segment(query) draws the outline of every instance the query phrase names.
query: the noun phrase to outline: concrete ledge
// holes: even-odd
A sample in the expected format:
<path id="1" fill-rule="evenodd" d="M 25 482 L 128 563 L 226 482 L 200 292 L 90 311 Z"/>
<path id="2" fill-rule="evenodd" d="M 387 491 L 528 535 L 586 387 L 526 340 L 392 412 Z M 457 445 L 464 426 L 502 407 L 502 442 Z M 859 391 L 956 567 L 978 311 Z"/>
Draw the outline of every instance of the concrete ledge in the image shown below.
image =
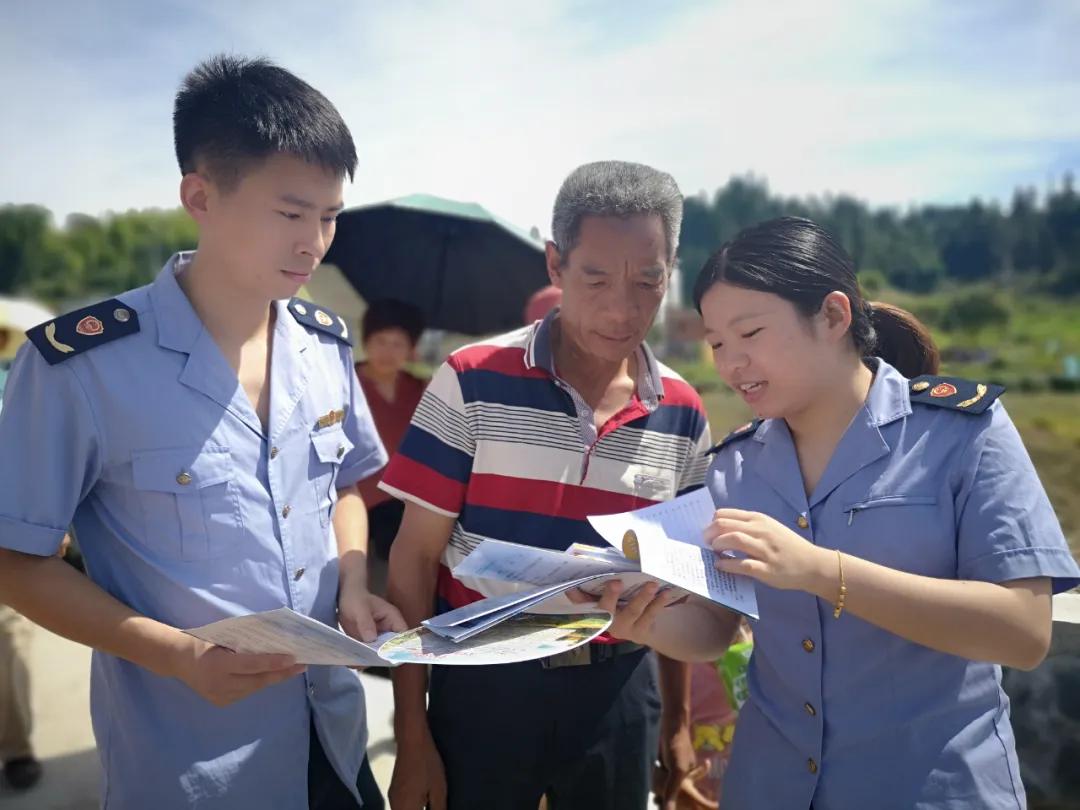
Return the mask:
<path id="1" fill-rule="evenodd" d="M 1042 665 L 1030 672 L 1007 669 L 1003 670 L 1003 685 L 1011 700 L 1011 719 L 1015 734 L 1022 775 L 1031 810 L 1061 810 L 1080 807 L 1080 592 L 1055 595 L 1053 603 L 1054 626 L 1050 652 Z"/>
<path id="2" fill-rule="evenodd" d="M 1053 634 L 1050 655 L 1069 654 L 1080 656 L 1080 592 L 1069 592 L 1053 597 Z"/>
<path id="3" fill-rule="evenodd" d="M 1070 591 L 1070 592 L 1059 594 L 1053 597 L 1054 609 L 1054 620 L 1057 621 L 1069 622 L 1075 624 L 1080 624 L 1080 592 L 1076 591 Z"/>

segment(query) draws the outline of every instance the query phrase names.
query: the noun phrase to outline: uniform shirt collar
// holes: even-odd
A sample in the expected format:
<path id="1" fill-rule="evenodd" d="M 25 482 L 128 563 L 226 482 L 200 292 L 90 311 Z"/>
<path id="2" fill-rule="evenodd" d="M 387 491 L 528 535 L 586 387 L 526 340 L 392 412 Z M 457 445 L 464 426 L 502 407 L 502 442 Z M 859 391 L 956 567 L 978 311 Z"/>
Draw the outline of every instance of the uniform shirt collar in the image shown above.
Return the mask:
<path id="1" fill-rule="evenodd" d="M 792 438 L 786 422 L 781 419 L 767 419 L 755 431 L 754 440 L 763 446 L 756 465 L 757 472 L 768 483 L 800 514 L 820 503 L 843 482 L 891 450 L 881 430 L 883 426 L 912 413 L 908 389 L 908 381 L 893 367 L 879 358 L 869 358 L 866 363 L 875 373 L 866 401 L 853 417 L 851 423 L 841 437 L 813 493 L 807 498 L 805 493 Z"/>
<path id="2" fill-rule="evenodd" d="M 203 331 L 203 324 L 177 281 L 176 275 L 191 263 L 196 251 L 185 251 L 174 254 L 161 269 L 151 286 L 150 295 L 153 305 L 158 332 L 158 341 L 161 346 L 174 350 L 189 353 Z"/>
<path id="3" fill-rule="evenodd" d="M 871 357 L 865 361 L 874 373 L 874 377 L 863 407 L 853 419 L 853 424 L 861 422 L 868 427 L 878 428 L 911 414 L 912 410 L 908 380 L 896 369 L 881 358 Z M 770 435 L 785 434 L 791 436 L 783 420 L 765 419 L 754 433 L 754 439 L 760 443 L 766 442 Z"/>
<path id="4" fill-rule="evenodd" d="M 183 251 L 173 255 L 159 272 L 151 286 L 150 294 L 156 318 L 159 344 L 166 348 L 190 354 L 203 331 L 204 325 L 177 281 L 177 275 L 189 265 L 195 256 L 195 251 Z M 297 345 L 305 347 L 312 342 L 308 331 L 289 313 L 286 300 L 274 301 L 277 315 L 275 333 L 286 335 L 288 339 L 285 345 Z"/>
<path id="5" fill-rule="evenodd" d="M 866 359 L 867 364 L 875 374 L 864 406 L 869 415 L 869 424 L 879 427 L 911 414 L 912 410 L 908 380 L 895 368 L 880 358 L 874 357 Z"/>
<path id="6" fill-rule="evenodd" d="M 558 378 L 555 366 L 552 343 L 552 328 L 559 315 L 559 308 L 554 308 L 543 320 L 536 323 L 531 327 L 524 353 L 524 364 L 527 369 L 538 368 L 547 372 L 553 377 Z M 648 410 L 653 411 L 664 397 L 664 386 L 658 362 L 649 346 L 643 342 L 637 349 L 640 362 L 636 385 L 638 395 Z"/>

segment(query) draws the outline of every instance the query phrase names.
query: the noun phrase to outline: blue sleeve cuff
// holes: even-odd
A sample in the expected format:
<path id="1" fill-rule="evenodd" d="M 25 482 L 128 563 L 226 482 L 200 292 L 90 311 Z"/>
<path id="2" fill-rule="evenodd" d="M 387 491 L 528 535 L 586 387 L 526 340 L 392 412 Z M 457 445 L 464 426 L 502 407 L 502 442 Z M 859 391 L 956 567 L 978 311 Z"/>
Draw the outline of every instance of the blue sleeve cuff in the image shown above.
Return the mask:
<path id="1" fill-rule="evenodd" d="M 45 557 L 55 555 L 59 550 L 66 530 L 37 525 L 2 516 L 0 516 L 0 548 L 5 548 L 13 551 Z"/>
<path id="2" fill-rule="evenodd" d="M 376 450 L 360 461 L 340 470 L 335 481 L 335 486 L 339 489 L 349 487 L 379 471 L 385 467 L 389 460 L 386 452 L 380 444 Z"/>
<path id="3" fill-rule="evenodd" d="M 1028 547 L 995 552 L 981 556 L 962 564 L 958 573 L 961 579 L 966 579 L 999 583 L 1020 579 L 1045 577 L 1052 579 L 1052 593 L 1067 591 L 1080 585 L 1080 567 L 1069 551 L 1059 547 Z"/>

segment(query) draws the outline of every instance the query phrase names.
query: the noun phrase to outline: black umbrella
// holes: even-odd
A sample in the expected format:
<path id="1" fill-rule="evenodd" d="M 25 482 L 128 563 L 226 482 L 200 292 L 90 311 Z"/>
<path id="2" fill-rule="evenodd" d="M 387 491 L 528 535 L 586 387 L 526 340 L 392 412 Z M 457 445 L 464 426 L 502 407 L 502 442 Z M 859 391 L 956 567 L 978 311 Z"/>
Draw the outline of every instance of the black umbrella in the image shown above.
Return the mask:
<path id="1" fill-rule="evenodd" d="M 429 327 L 473 335 L 491 334 L 521 326 L 524 307 L 531 294 L 548 283 L 542 243 L 476 204 L 450 201 L 427 195 L 411 196 L 348 210 L 338 216 L 336 237 L 324 261 L 336 265 L 366 301 L 388 298 L 409 302 L 423 311 Z"/>

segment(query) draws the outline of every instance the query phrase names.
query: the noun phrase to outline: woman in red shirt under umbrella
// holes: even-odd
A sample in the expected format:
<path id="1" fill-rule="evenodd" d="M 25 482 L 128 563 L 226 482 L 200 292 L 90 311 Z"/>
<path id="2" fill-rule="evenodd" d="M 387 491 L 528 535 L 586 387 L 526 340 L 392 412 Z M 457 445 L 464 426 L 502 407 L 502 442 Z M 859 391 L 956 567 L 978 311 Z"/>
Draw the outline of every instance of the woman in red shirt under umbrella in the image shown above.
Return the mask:
<path id="1" fill-rule="evenodd" d="M 424 329 L 424 318 L 419 309 L 407 303 L 388 299 L 372 302 L 364 314 L 361 324 L 361 336 L 365 360 L 356 364 L 356 371 L 380 438 L 389 455 L 393 455 L 400 444 L 427 383 L 405 370 L 405 365 L 414 358 L 416 346 Z M 382 470 L 359 482 L 360 493 L 368 509 L 371 559 L 380 564 L 383 571 L 403 513 L 403 504 L 377 488 L 382 474 Z M 382 577 L 373 577 L 372 587 L 383 588 Z"/>

